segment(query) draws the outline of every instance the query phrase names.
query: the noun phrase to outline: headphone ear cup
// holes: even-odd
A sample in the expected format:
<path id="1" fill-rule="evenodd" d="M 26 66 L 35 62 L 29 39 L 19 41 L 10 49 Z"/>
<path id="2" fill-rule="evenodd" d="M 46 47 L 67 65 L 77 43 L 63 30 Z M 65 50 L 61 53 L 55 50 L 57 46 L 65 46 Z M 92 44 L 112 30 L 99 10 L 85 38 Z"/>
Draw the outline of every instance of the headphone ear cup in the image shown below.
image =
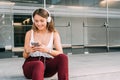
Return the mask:
<path id="1" fill-rule="evenodd" d="M 34 24 L 34 20 L 32 15 L 32 21 Z"/>
<path id="2" fill-rule="evenodd" d="M 47 22 L 51 22 L 51 17 L 50 16 L 47 18 Z"/>

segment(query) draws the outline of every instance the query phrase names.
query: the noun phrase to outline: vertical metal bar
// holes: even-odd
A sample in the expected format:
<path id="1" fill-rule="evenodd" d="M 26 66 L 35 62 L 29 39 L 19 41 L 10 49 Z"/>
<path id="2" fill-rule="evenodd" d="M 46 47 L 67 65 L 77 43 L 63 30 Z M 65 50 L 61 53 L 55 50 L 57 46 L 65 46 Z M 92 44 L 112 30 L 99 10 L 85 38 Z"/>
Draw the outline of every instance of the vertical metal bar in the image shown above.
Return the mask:
<path id="1" fill-rule="evenodd" d="M 44 0 L 44 8 L 46 8 L 46 0 Z"/>
<path id="2" fill-rule="evenodd" d="M 109 14 L 108 16 L 109 12 L 109 7 L 108 0 L 106 0 L 106 9 L 107 7 L 106 14 L 107 18 L 106 23 L 106 40 L 107 50 L 109 53 L 109 31 L 108 27 L 109 21 Z"/>

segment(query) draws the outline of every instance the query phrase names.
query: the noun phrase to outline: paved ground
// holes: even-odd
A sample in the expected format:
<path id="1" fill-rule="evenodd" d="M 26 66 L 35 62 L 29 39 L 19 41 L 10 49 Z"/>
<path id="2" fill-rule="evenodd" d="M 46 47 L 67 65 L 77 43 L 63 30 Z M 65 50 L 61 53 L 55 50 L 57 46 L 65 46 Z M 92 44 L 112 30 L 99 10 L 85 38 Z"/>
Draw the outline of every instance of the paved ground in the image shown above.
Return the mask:
<path id="1" fill-rule="evenodd" d="M 89 54 L 80 54 L 68 55 L 69 61 L 69 68 L 70 80 L 120 80 L 120 52 L 113 52 L 109 53 L 97 53 L 91 54 L 93 53 Z M 24 59 L 22 58 L 8 58 L 4 59 L 0 59 L 0 80 L 28 80 L 26 79 L 25 79 L 22 73 L 22 69 L 21 67 L 24 61 Z M 56 75 L 51 78 L 44 79 L 47 80 L 57 80 L 57 75 Z"/>

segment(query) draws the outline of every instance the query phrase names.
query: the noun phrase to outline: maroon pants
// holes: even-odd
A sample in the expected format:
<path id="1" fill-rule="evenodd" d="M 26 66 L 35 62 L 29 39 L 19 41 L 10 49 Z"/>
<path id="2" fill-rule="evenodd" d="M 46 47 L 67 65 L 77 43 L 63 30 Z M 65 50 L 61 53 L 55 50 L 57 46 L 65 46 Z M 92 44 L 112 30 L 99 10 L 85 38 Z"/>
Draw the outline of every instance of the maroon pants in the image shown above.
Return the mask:
<path id="1" fill-rule="evenodd" d="M 23 72 L 26 78 L 34 80 L 44 80 L 44 77 L 50 77 L 57 73 L 58 71 L 58 80 L 69 80 L 68 73 L 68 59 L 66 55 L 64 54 L 59 54 L 59 55 L 52 59 L 52 58 L 37 57 L 30 57 L 26 59 L 23 65 Z"/>

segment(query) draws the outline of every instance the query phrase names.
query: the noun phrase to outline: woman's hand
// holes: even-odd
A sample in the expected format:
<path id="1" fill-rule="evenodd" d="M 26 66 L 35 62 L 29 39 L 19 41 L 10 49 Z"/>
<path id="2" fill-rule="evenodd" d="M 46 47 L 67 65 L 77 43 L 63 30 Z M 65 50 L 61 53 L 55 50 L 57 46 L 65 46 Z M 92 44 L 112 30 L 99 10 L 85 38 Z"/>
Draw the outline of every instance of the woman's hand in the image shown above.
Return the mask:
<path id="1" fill-rule="evenodd" d="M 26 49 L 25 48 L 25 52 L 29 54 L 29 53 L 33 53 L 33 52 L 37 51 L 35 46 L 32 46 L 30 47 Z"/>
<path id="2" fill-rule="evenodd" d="M 33 48 L 34 51 L 39 51 L 44 53 L 48 52 L 48 48 L 46 46 L 42 44 L 40 44 L 40 45 Z"/>

